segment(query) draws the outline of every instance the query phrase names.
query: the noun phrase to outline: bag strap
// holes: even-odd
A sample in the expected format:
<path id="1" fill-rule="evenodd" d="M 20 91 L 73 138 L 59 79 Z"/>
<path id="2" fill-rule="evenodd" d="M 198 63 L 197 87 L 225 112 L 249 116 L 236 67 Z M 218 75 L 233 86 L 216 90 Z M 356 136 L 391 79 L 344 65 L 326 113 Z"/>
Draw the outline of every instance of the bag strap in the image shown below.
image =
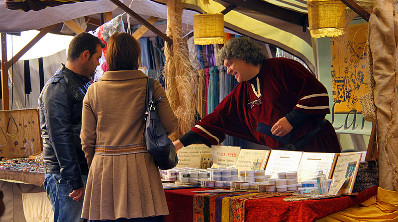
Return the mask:
<path id="1" fill-rule="evenodd" d="M 148 77 L 147 82 L 146 98 L 145 105 L 147 111 L 149 107 L 152 103 L 153 105 L 154 91 L 154 79 L 150 77 Z"/>

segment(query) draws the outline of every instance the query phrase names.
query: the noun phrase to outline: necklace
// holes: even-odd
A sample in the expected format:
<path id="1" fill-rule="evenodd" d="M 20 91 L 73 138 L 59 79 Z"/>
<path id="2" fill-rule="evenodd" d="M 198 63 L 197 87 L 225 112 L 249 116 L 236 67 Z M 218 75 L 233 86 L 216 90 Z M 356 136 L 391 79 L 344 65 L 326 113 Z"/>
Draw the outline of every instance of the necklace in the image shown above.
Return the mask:
<path id="1" fill-rule="evenodd" d="M 260 86 L 260 82 L 258 77 L 256 77 L 257 89 L 257 91 L 253 84 L 251 84 L 252 89 L 257 98 L 256 100 L 252 101 L 251 101 L 247 104 L 250 105 L 250 108 L 253 108 L 255 104 L 256 105 L 260 105 L 262 104 L 261 99 L 262 96 Z"/>
<path id="2" fill-rule="evenodd" d="M 257 98 L 260 98 L 262 96 L 260 86 L 259 79 L 260 78 L 256 77 L 257 87 L 257 91 L 255 88 L 253 84 L 251 84 L 252 89 Z"/>
<path id="3" fill-rule="evenodd" d="M 11 114 L 10 117 L 8 121 L 7 128 L 7 132 L 6 134 L 11 137 L 12 137 L 12 138 L 17 136 L 19 132 L 19 129 L 17 124 L 13 116 Z M 10 134 L 10 124 L 11 120 L 13 121 L 16 128 L 16 133 L 12 134 L 11 132 Z"/>

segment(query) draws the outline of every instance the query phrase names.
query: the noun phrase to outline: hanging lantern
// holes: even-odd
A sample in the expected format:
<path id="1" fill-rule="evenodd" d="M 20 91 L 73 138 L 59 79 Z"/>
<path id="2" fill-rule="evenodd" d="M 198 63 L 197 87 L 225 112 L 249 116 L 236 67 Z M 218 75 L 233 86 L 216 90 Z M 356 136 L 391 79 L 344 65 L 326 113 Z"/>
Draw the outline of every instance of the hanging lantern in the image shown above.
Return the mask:
<path id="1" fill-rule="evenodd" d="M 310 33 L 313 38 L 330 37 L 336 37 L 341 35 L 344 33 L 345 21 L 345 4 L 339 0 L 308 0 L 308 16 Z"/>
<path id="2" fill-rule="evenodd" d="M 196 14 L 193 16 L 194 32 L 194 43 L 198 45 L 221 44 L 223 44 L 225 35 L 224 30 L 224 15 L 220 13 L 215 14 Z"/>

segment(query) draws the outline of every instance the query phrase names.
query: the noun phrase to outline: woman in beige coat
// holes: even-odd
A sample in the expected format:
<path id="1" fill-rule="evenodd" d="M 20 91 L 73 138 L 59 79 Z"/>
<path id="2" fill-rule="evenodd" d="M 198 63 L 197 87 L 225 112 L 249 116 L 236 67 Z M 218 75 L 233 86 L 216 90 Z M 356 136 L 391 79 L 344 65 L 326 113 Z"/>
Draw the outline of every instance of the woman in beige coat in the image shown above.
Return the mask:
<path id="1" fill-rule="evenodd" d="M 111 36 L 108 45 L 106 59 L 109 71 L 105 72 L 99 81 L 91 85 L 88 90 L 83 102 L 82 126 L 81 135 L 82 147 L 90 167 L 83 205 L 82 217 L 92 221 L 164 221 L 163 215 L 168 215 L 168 209 L 158 169 L 146 149 L 144 137 L 144 118 L 147 76 L 138 70 L 140 54 L 140 47 L 138 42 L 130 35 L 126 33 L 116 33 Z M 170 106 L 165 93 L 159 82 L 155 81 L 154 91 L 156 98 L 163 97 L 158 106 L 158 114 L 166 132 L 170 133 L 177 129 L 177 120 Z"/>

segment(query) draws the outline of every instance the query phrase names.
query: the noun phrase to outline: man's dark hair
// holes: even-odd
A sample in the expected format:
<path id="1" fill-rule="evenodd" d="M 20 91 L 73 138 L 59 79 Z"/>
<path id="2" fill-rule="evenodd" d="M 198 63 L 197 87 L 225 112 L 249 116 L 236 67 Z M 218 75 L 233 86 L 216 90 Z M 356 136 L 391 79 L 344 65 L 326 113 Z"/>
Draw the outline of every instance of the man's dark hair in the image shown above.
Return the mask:
<path id="1" fill-rule="evenodd" d="M 69 61 L 73 61 L 79 57 L 85 50 L 89 50 L 90 54 L 90 59 L 96 52 L 97 46 L 99 45 L 103 48 L 105 46 L 101 40 L 93 35 L 85 32 L 84 32 L 75 36 L 72 40 L 69 45 L 68 53 L 68 57 L 67 60 Z"/>

